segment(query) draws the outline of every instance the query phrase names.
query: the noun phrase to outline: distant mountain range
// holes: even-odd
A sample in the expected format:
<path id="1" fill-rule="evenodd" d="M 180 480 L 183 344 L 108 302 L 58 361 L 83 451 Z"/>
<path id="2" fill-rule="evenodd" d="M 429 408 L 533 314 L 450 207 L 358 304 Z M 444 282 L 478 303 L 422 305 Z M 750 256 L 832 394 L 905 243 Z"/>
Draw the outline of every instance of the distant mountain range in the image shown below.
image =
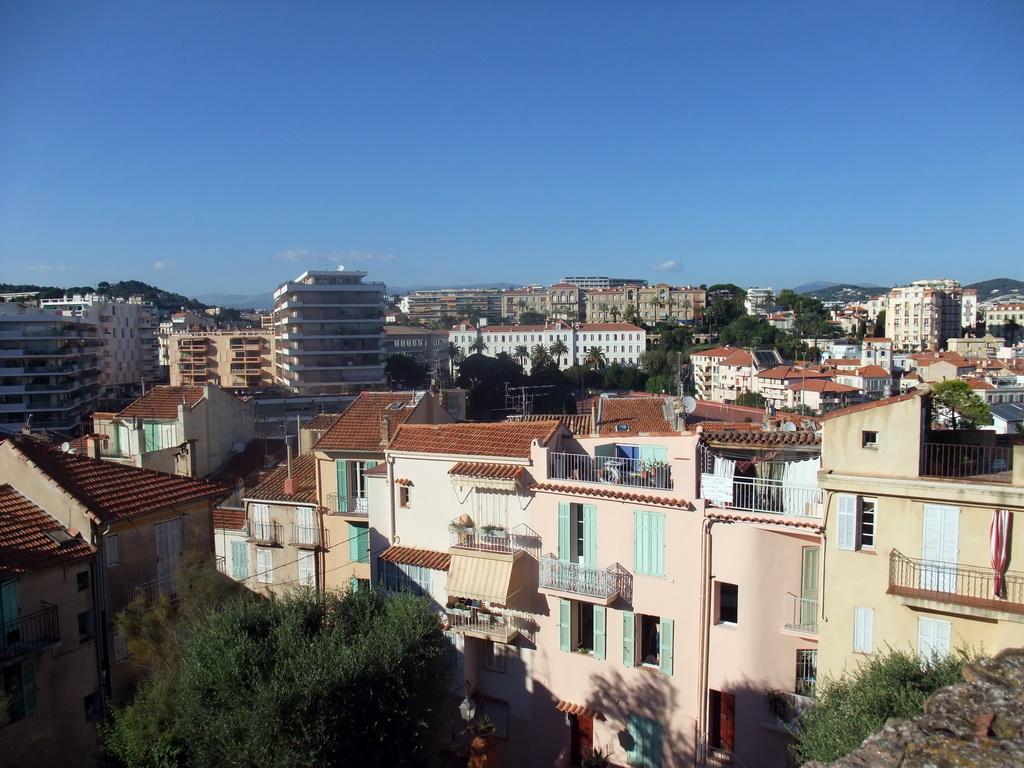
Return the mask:
<path id="1" fill-rule="evenodd" d="M 819 299 L 823 302 L 843 302 L 864 301 L 889 289 L 873 284 L 852 284 L 834 283 L 822 281 L 814 281 L 799 286 L 793 290 L 797 293 L 807 294 Z"/>
<path id="2" fill-rule="evenodd" d="M 252 309 L 264 311 L 273 310 L 273 296 L 271 292 L 254 295 L 220 294 L 205 294 L 197 297 L 198 300 L 208 305 L 218 307 L 227 307 L 239 309 Z"/>
<path id="3" fill-rule="evenodd" d="M 963 287 L 978 290 L 978 302 L 996 301 L 1003 303 L 1024 303 L 1024 282 L 1008 278 L 997 278 L 968 285 Z"/>

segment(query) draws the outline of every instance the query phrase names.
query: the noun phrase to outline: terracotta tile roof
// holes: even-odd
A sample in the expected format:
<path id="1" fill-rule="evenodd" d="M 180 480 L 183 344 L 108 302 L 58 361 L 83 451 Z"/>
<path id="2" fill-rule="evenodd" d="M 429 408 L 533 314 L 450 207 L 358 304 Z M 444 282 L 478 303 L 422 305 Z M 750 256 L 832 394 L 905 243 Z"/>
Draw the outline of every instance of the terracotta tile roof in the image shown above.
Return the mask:
<path id="1" fill-rule="evenodd" d="M 787 386 L 787 389 L 794 391 L 823 392 L 829 392 L 848 393 L 861 391 L 860 388 L 839 383 L 826 379 L 812 379 L 795 382 Z"/>
<path id="2" fill-rule="evenodd" d="M 939 352 L 932 352 L 915 355 L 911 355 L 910 358 L 916 361 L 919 367 L 926 367 L 929 365 L 942 362 L 950 364 L 958 367 L 970 367 L 972 364 L 960 355 L 952 352 L 941 351 Z"/>
<path id="3" fill-rule="evenodd" d="M 154 388 L 117 414 L 117 418 L 123 418 L 136 417 L 144 419 L 150 419 L 169 420 L 177 418 L 179 407 L 183 402 L 187 403 L 189 409 L 195 406 L 205 395 L 204 387 L 186 386 L 173 386 L 161 385 Z"/>
<path id="4" fill-rule="evenodd" d="M 410 392 L 395 393 L 387 392 L 362 392 L 320 438 L 314 446 L 314 450 L 338 450 L 382 453 L 388 440 L 382 441 L 383 425 L 387 419 L 387 440 L 393 439 L 398 428 L 411 416 L 418 402 Z"/>
<path id="5" fill-rule="evenodd" d="M 740 349 L 733 349 L 719 364 L 724 366 L 743 367 L 753 365 L 753 357 L 749 351 Z"/>
<path id="6" fill-rule="evenodd" d="M 340 418 L 342 414 L 335 414 L 321 413 L 301 425 L 301 429 L 312 431 L 326 431 Z"/>
<path id="7" fill-rule="evenodd" d="M 995 386 L 983 379 L 975 378 L 966 380 L 968 384 L 972 389 L 979 390 L 996 390 Z"/>
<path id="8" fill-rule="evenodd" d="M 562 426 L 559 421 L 542 421 L 540 422 L 464 423 L 440 425 L 402 425 L 388 447 L 389 451 L 467 456 L 487 456 L 529 459 L 531 446 L 535 439 L 546 444 Z"/>
<path id="9" fill-rule="evenodd" d="M 380 555 L 380 559 L 389 562 L 424 567 L 434 570 L 448 571 L 451 558 L 450 554 L 425 549 L 397 546 L 391 546 Z"/>
<path id="10" fill-rule="evenodd" d="M 372 467 L 366 468 L 364 471 L 364 475 L 387 475 L 387 466 L 385 463 L 381 462 Z"/>
<path id="11" fill-rule="evenodd" d="M 9 485 L 1 485 L 0 490 L 0 552 L 4 555 L 0 559 L 0 577 L 5 578 L 28 572 L 65 564 L 87 557 L 93 553 L 92 547 L 80 537 L 75 536 L 62 543 L 46 535 L 48 531 L 59 531 L 67 535 L 67 530 L 59 523 Z"/>
<path id="12" fill-rule="evenodd" d="M 412 480 L 407 478 L 396 478 L 395 483 L 396 485 L 405 486 L 412 486 L 413 484 Z"/>
<path id="13" fill-rule="evenodd" d="M 702 436 L 704 441 L 722 444 L 760 446 L 809 445 L 821 445 L 821 439 L 817 433 L 805 431 L 801 432 L 767 431 L 753 432 L 743 431 L 719 430 L 715 427 L 703 427 Z"/>
<path id="14" fill-rule="evenodd" d="M 666 413 L 668 409 L 665 398 L 601 398 L 598 404 L 598 414 L 597 427 L 599 435 L 613 435 L 647 433 L 675 432 L 673 421 Z M 626 430 L 619 429 L 620 425 L 627 427 Z"/>
<path id="15" fill-rule="evenodd" d="M 624 331 L 629 332 L 642 330 L 641 328 L 629 323 L 621 322 L 623 323 L 583 323 L 578 325 L 577 330 L 581 332 L 594 332 L 617 331 Z"/>
<path id="16" fill-rule="evenodd" d="M 562 700 L 556 706 L 556 711 L 564 712 L 571 715 L 587 717 L 597 720 L 605 720 L 605 717 L 601 711 Z"/>
<path id="17" fill-rule="evenodd" d="M 246 521 L 245 510 L 240 508 L 226 507 L 219 506 L 214 508 L 213 513 L 213 526 L 215 529 L 236 530 L 244 530 L 246 527 Z"/>
<path id="18" fill-rule="evenodd" d="M 821 417 L 822 422 L 838 417 L 870 409 L 908 400 L 921 396 L 925 393 L 920 390 L 912 390 L 912 391 L 896 396 L 879 400 L 874 402 L 855 405 L 828 413 Z"/>
<path id="19" fill-rule="evenodd" d="M 586 486 L 552 483 L 532 483 L 529 488 L 538 491 L 547 491 L 593 498 L 596 497 L 614 499 L 659 506 L 685 508 L 689 508 L 690 504 L 684 500 L 631 492 L 615 490 L 601 486 Z"/>
<path id="20" fill-rule="evenodd" d="M 748 515 L 727 514 L 710 512 L 705 515 L 709 519 L 716 520 L 757 523 L 758 524 L 805 528 L 819 532 L 823 532 L 823 528 L 820 523 L 800 522 L 788 520 L 783 517 L 781 519 L 775 518 L 760 517 Z"/>
<path id="21" fill-rule="evenodd" d="M 736 422 L 732 423 L 726 422 L 705 422 L 699 426 L 706 432 L 758 432 L 765 431 L 765 425 L 760 421 L 752 422 Z"/>
<path id="22" fill-rule="evenodd" d="M 492 479 L 515 480 L 521 477 L 525 473 L 525 468 L 521 466 L 491 463 L 471 462 L 458 462 L 448 471 L 449 475 L 479 479 Z"/>
<path id="23" fill-rule="evenodd" d="M 55 450 L 32 441 L 14 439 L 10 447 L 35 464 L 62 488 L 81 503 L 104 524 L 168 508 L 179 504 L 224 496 L 229 491 L 224 486 L 210 482 L 120 464 Z"/>
<path id="24" fill-rule="evenodd" d="M 591 417 L 589 413 L 582 414 L 529 414 L 521 416 L 509 417 L 508 421 L 515 423 L 520 422 L 532 422 L 558 420 L 564 425 L 575 435 L 589 435 L 592 427 Z"/>
<path id="25" fill-rule="evenodd" d="M 887 337 L 866 337 L 862 340 L 865 344 L 870 342 L 875 343 L 891 343 L 891 339 Z"/>
<path id="26" fill-rule="evenodd" d="M 869 365 L 857 369 L 856 373 L 860 376 L 870 378 L 889 378 L 890 374 L 886 369 L 876 365 Z"/>
<path id="27" fill-rule="evenodd" d="M 824 378 L 828 378 L 832 375 L 816 370 L 801 368 L 796 368 L 792 366 L 778 366 L 773 368 L 765 370 L 755 375 L 759 378 L 784 380 L 794 378 L 803 379 Z"/>
<path id="28" fill-rule="evenodd" d="M 287 463 L 280 465 L 270 475 L 254 488 L 245 494 L 245 498 L 306 504 L 317 502 L 316 481 L 316 457 L 311 453 L 300 455 L 292 460 L 292 476 L 296 483 L 296 493 L 285 494 L 284 486 L 288 473 Z"/>
<path id="29" fill-rule="evenodd" d="M 737 422 L 748 418 L 754 423 L 762 423 L 765 417 L 765 409 L 761 408 L 719 403 L 701 400 L 696 400 L 697 405 L 694 411 L 687 415 L 687 425 L 692 426 L 698 423 L 717 422 Z M 772 422 L 783 422 L 790 421 L 799 425 L 803 417 L 798 415 L 778 412 Z"/>
<path id="30" fill-rule="evenodd" d="M 219 468 L 207 478 L 215 482 L 232 485 L 241 479 L 249 484 L 258 473 L 265 469 L 268 464 L 272 465 L 284 458 L 285 452 L 284 440 L 277 438 L 258 438 L 249 442 L 241 453 L 234 454 Z"/>
<path id="31" fill-rule="evenodd" d="M 697 352 L 692 354 L 691 357 L 709 357 L 713 358 L 718 357 L 726 357 L 734 351 L 734 349 L 725 347 L 719 347 L 714 349 Z"/>

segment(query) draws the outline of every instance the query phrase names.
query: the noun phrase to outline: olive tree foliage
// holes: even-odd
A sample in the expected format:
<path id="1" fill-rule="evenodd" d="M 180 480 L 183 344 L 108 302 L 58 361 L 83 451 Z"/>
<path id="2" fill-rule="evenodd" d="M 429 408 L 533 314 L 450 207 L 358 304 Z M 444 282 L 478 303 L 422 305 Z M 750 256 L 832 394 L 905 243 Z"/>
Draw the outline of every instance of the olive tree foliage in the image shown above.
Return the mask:
<path id="1" fill-rule="evenodd" d="M 371 589 L 348 593 L 298 590 L 277 600 L 237 600 L 191 624 L 182 639 L 180 656 L 172 673 L 156 675 L 141 686 L 133 703 L 117 712 L 112 725 L 102 732 L 102 749 L 109 763 L 130 768 L 145 766 L 249 766 L 263 768 L 290 768 L 294 766 L 430 766 L 436 751 L 436 739 L 446 713 L 449 647 L 435 613 L 424 599 L 407 595 L 389 596 Z"/>
<path id="2" fill-rule="evenodd" d="M 926 700 L 936 690 L 962 681 L 962 667 L 976 655 L 967 650 L 959 650 L 945 658 L 934 657 L 924 661 L 908 651 L 890 648 L 886 653 L 876 653 L 853 671 L 836 678 L 825 678 L 818 682 L 817 702 L 800 716 L 792 750 L 799 765 L 811 761 L 833 762 L 855 750 L 866 737 L 882 728 L 888 718 L 906 718 L 921 714 Z"/>

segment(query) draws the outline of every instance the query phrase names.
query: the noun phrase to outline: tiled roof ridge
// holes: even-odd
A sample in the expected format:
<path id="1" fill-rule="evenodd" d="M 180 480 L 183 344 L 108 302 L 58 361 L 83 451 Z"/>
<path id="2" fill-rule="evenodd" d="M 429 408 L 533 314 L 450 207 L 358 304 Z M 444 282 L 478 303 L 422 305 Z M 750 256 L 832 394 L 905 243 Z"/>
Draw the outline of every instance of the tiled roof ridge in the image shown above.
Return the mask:
<path id="1" fill-rule="evenodd" d="M 794 521 L 783 519 L 778 519 L 759 517 L 748 515 L 739 515 L 714 512 L 707 512 L 706 517 L 711 520 L 746 522 L 779 526 L 804 528 L 823 533 L 824 530 L 821 524 Z"/>
<path id="2" fill-rule="evenodd" d="M 563 425 L 559 420 L 533 422 L 467 422 L 440 424 L 402 424 L 396 431 L 387 448 L 390 451 L 442 455 L 476 457 L 492 457 L 497 456 L 513 459 L 528 459 L 530 455 L 530 447 L 535 439 L 546 445 Z M 402 445 L 402 441 L 412 439 L 412 435 L 432 435 L 449 437 L 459 432 L 467 432 L 467 437 L 475 433 L 495 432 L 495 440 L 500 435 L 504 437 L 512 430 L 525 433 L 529 439 L 526 446 L 518 445 L 506 450 L 507 445 L 492 444 L 486 452 L 477 452 L 481 445 L 475 445 L 464 451 L 456 450 L 434 450 L 421 446 L 412 448 Z M 537 427 L 536 432 L 532 432 L 522 427 Z M 512 435 L 521 441 L 524 435 Z"/>
<path id="3" fill-rule="evenodd" d="M 923 396 L 926 391 L 915 389 L 903 394 L 868 403 L 864 403 L 833 411 L 821 417 L 821 421 L 826 421 L 837 417 L 851 414 L 873 408 L 904 401 Z"/>

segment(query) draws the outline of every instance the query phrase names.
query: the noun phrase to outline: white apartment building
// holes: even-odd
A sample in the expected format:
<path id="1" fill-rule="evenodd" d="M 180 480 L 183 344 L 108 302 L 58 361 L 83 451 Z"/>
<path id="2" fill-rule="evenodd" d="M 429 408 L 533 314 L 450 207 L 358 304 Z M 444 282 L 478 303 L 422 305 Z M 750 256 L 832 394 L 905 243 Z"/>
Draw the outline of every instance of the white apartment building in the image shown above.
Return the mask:
<path id="1" fill-rule="evenodd" d="M 895 349 L 902 351 L 935 351 L 944 346 L 948 338 L 960 336 L 962 327 L 975 325 L 977 318 L 977 296 L 974 290 L 960 288 L 959 283 L 954 280 L 918 281 L 908 286 L 894 288 L 887 295 L 886 318 L 886 337 L 892 339 Z"/>
<path id="2" fill-rule="evenodd" d="M 0 433 L 17 433 L 26 425 L 39 429 L 55 430 L 71 437 L 77 436 L 79 426 L 96 408 L 99 394 L 100 336 L 97 324 L 85 318 L 61 315 L 54 312 L 3 301 L 0 305 Z"/>
<path id="3" fill-rule="evenodd" d="M 538 345 L 542 345 L 561 369 L 585 363 L 592 347 L 602 349 L 606 364 L 638 365 L 642 354 L 646 349 L 646 331 L 629 323 L 583 323 L 572 325 L 559 319 L 541 326 L 477 326 L 468 322 L 458 324 L 449 334 L 450 339 L 466 356 L 480 352 L 493 358 L 504 352 L 529 370 L 531 366 L 529 357 Z M 566 351 L 560 355 L 553 354 L 552 347 L 559 342 L 565 346 Z M 525 346 L 526 358 L 520 354 Z"/>
<path id="4" fill-rule="evenodd" d="M 774 290 L 770 287 L 765 288 L 755 287 L 747 288 L 744 304 L 746 314 L 750 315 L 767 316 L 772 313 L 774 298 Z"/>
<path id="5" fill-rule="evenodd" d="M 77 294 L 59 299 L 45 299 L 40 301 L 41 308 L 51 310 L 65 316 L 84 318 L 98 324 L 102 345 L 100 360 L 100 385 L 103 392 L 142 386 L 142 382 L 151 382 L 160 378 L 157 333 L 158 318 L 156 307 L 139 297 L 132 297 L 127 300 L 91 293 L 86 295 Z"/>
<path id="6" fill-rule="evenodd" d="M 364 283 L 367 272 L 345 270 L 341 267 L 336 271 L 307 271 L 295 279 L 280 285 L 274 293 L 275 332 L 277 339 L 275 362 L 275 379 L 278 385 L 300 394 L 334 393 L 359 390 L 381 384 L 384 380 L 383 339 L 383 302 L 385 287 L 383 283 Z"/>

